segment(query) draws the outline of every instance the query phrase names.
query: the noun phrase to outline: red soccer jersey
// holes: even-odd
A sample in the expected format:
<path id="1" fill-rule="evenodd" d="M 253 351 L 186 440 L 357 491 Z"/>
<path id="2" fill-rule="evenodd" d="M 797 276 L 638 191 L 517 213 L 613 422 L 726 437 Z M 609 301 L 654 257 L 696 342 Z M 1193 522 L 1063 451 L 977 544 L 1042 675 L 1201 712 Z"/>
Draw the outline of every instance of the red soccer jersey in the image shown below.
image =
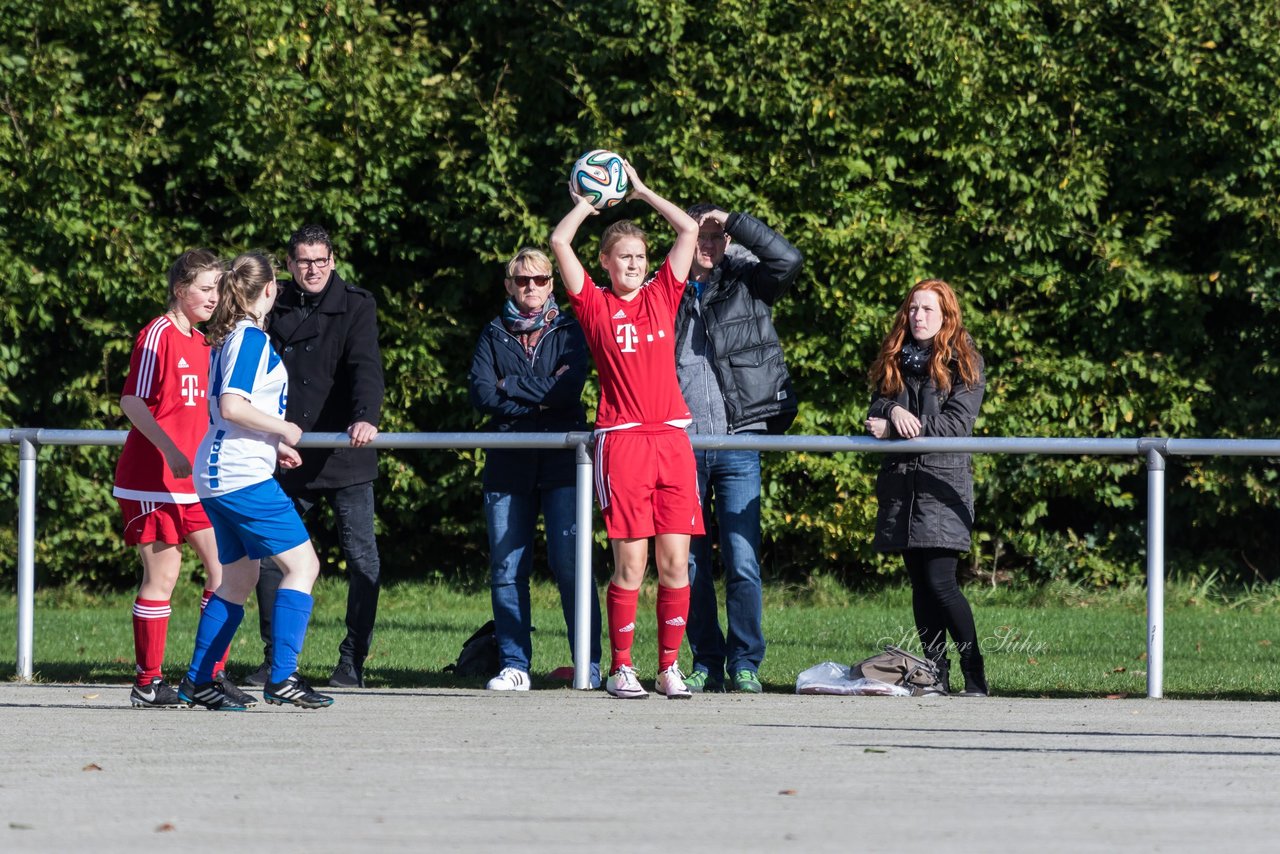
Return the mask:
<path id="1" fill-rule="evenodd" d="M 197 331 L 184 335 L 166 315 L 149 322 L 139 333 L 131 356 L 129 373 L 122 394 L 136 396 L 144 400 L 159 425 L 189 459 L 193 458 L 209 424 L 207 397 L 209 350 L 202 334 Z M 134 500 L 186 504 L 198 502 L 191 477 L 179 479 L 172 475 L 160 450 L 135 428 L 130 430 L 116 469 L 113 495 Z"/>
<path id="2" fill-rule="evenodd" d="M 644 424 L 666 423 L 682 428 L 691 422 L 690 411 L 681 394 L 675 368 L 675 319 L 684 286 L 671 272 L 669 261 L 664 260 L 657 274 L 643 285 L 632 301 L 620 300 L 612 291 L 598 288 L 584 271 L 584 286 L 578 294 L 570 294 L 570 301 L 583 328 L 600 377 L 601 392 L 596 424 L 598 431 Z"/>

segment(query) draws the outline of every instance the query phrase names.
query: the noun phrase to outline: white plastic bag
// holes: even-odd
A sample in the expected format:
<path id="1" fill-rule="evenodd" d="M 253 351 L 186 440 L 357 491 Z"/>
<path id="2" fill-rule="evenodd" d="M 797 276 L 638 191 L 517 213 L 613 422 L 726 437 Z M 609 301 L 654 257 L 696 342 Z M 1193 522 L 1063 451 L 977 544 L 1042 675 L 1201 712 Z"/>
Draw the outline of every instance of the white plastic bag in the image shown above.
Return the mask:
<path id="1" fill-rule="evenodd" d="M 796 694 L 870 695 L 885 696 L 911 696 L 910 689 L 874 680 L 859 678 L 851 678 L 851 666 L 828 661 L 809 668 L 798 675 L 796 683 Z"/>

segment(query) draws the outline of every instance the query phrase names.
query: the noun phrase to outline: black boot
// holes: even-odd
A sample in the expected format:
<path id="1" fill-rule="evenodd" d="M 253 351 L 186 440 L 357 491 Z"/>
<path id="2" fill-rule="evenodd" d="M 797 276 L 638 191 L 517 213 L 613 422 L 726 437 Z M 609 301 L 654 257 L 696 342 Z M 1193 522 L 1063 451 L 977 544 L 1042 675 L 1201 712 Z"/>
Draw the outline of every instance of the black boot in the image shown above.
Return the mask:
<path id="1" fill-rule="evenodd" d="M 979 651 L 975 648 L 967 660 L 962 659 L 961 668 L 964 676 L 965 686 L 964 691 L 956 695 L 960 697 L 989 697 L 989 689 L 985 673 L 984 661 Z"/>
<path id="2" fill-rule="evenodd" d="M 938 670 L 939 684 L 942 694 L 946 695 L 950 693 L 949 680 L 949 660 L 945 657 L 935 661 Z"/>
<path id="3" fill-rule="evenodd" d="M 934 665 L 938 674 L 938 683 L 939 693 L 944 695 L 949 694 L 950 690 L 949 685 L 949 660 L 946 655 L 945 648 L 937 651 L 926 651 L 926 656 Z"/>

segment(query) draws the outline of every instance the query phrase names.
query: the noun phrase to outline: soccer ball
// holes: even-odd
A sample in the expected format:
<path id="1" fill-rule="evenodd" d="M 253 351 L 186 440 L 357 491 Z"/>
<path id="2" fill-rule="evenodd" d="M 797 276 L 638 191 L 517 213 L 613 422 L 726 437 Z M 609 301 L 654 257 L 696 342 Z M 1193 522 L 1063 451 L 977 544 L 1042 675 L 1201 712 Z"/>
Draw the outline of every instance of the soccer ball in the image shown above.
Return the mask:
<path id="1" fill-rule="evenodd" d="M 585 197 L 597 209 L 603 209 L 620 203 L 631 189 L 621 158 L 617 153 L 597 148 L 584 154 L 575 162 L 570 175 L 569 184 L 570 190 Z"/>

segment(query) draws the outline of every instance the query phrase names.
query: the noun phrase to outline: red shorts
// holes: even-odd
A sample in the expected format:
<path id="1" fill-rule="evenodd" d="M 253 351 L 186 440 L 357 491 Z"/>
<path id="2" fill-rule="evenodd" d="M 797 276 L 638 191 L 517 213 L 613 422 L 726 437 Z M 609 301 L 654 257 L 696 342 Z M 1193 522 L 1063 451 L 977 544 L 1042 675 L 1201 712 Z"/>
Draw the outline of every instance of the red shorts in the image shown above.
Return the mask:
<path id="1" fill-rule="evenodd" d="M 210 528 L 211 524 L 200 502 L 181 504 L 165 502 L 143 501 L 117 497 L 123 518 L 125 542 L 131 546 L 156 542 L 168 544 L 182 544 L 190 533 Z"/>
<path id="2" fill-rule="evenodd" d="M 696 465 L 688 435 L 684 430 L 663 425 L 659 427 L 638 427 L 605 432 L 597 435 L 595 454 L 596 494 L 601 507 L 608 535 L 612 539 L 649 537 L 660 533 L 704 535 L 700 497 L 698 493 Z"/>

